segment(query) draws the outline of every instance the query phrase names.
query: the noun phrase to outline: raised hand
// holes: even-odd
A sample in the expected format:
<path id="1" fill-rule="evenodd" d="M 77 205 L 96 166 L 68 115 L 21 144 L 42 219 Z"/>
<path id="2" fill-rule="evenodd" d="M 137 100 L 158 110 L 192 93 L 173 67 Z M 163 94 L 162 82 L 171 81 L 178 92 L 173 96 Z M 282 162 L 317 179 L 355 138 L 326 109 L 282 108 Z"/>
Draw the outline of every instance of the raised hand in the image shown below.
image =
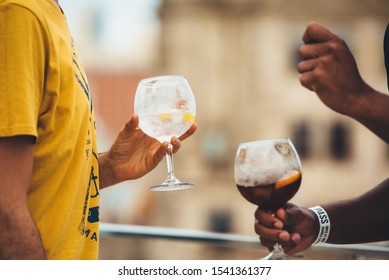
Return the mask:
<path id="1" fill-rule="evenodd" d="M 99 156 L 100 180 L 101 188 L 127 180 L 136 179 L 141 177 L 155 168 L 164 157 L 168 149 L 168 142 L 161 143 L 155 139 L 145 134 L 138 126 L 139 118 L 135 113 L 119 133 L 114 143 L 109 151 Z M 181 145 L 181 141 L 192 135 L 197 130 L 197 125 L 195 122 L 184 135 L 179 138 L 173 137 L 171 141 L 174 153 L 178 151 Z"/>

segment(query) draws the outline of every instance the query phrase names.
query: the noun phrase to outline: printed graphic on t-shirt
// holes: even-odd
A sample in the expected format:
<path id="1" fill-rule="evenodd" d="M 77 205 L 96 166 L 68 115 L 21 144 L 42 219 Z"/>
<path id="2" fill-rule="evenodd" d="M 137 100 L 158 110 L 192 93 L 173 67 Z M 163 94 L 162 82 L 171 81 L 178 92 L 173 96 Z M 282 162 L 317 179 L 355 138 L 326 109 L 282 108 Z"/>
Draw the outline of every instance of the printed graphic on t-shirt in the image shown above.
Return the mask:
<path id="1" fill-rule="evenodd" d="M 79 85 L 85 94 L 90 106 L 90 115 L 89 119 L 90 123 L 87 133 L 87 140 L 86 144 L 87 148 L 85 152 L 85 158 L 87 161 L 91 160 L 92 164 L 89 177 L 88 186 L 86 186 L 86 191 L 82 213 L 82 217 L 78 229 L 80 234 L 93 241 L 98 241 L 98 232 L 94 230 L 98 227 L 89 227 L 87 226 L 99 222 L 99 206 L 91 203 L 93 199 L 97 199 L 99 195 L 98 173 L 97 166 L 98 159 L 97 152 L 93 150 L 92 143 L 92 135 L 91 130 L 95 130 L 95 125 L 93 115 L 93 111 L 92 100 L 88 83 L 82 68 L 78 62 L 79 61 L 78 56 L 75 50 L 73 40 L 72 43 L 72 57 L 76 79 Z"/>

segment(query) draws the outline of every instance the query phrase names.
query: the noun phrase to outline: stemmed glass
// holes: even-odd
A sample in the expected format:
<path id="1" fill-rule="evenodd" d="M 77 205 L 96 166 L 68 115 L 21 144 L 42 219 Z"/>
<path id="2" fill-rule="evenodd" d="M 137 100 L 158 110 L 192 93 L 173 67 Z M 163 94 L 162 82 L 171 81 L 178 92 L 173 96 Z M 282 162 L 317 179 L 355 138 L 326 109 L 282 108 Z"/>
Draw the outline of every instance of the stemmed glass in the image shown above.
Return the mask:
<path id="1" fill-rule="evenodd" d="M 194 96 L 190 86 L 186 78 L 182 76 L 160 76 L 158 77 L 153 77 L 141 80 L 138 85 L 135 96 L 134 105 L 134 111 L 139 117 L 139 126 L 144 133 L 156 139 L 162 143 L 168 141 L 168 151 L 166 155 L 168 172 L 167 178 L 162 184 L 151 187 L 151 190 L 162 191 L 178 190 L 193 187 L 194 183 L 185 183 L 178 180 L 175 175 L 173 161 L 173 147 L 170 141 L 173 136 L 178 137 L 182 135 L 190 128 L 194 121 L 196 112 L 196 106 Z"/>
<path id="2" fill-rule="evenodd" d="M 280 138 L 278 139 L 264 140 L 242 143 L 238 147 L 235 159 L 234 172 L 235 182 L 241 195 L 250 202 L 258 206 L 265 211 L 272 212 L 281 207 L 295 195 L 299 188 L 302 178 L 301 163 L 295 148 L 289 138 Z M 283 251 L 282 246 L 278 243 L 274 245 L 274 250 L 267 256 L 263 259 L 287 259 L 288 257 Z"/>

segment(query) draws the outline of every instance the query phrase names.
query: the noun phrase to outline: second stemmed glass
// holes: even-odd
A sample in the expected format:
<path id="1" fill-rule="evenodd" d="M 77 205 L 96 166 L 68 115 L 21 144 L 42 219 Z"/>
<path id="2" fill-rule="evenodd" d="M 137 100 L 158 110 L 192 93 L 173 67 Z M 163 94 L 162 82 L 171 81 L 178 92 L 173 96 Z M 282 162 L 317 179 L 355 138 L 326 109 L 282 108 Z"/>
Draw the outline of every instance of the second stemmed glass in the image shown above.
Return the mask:
<path id="1" fill-rule="evenodd" d="M 250 202 L 258 206 L 265 211 L 273 212 L 281 207 L 295 195 L 299 188 L 302 178 L 301 163 L 298 155 L 290 139 L 286 138 L 265 140 L 242 143 L 238 147 L 235 159 L 234 170 L 235 182 L 241 195 Z M 280 245 L 276 244 L 273 251 L 263 259 L 287 259 L 288 257 L 283 251 Z"/>
<path id="2" fill-rule="evenodd" d="M 185 183 L 178 180 L 175 175 L 173 161 L 173 147 L 170 141 L 173 136 L 178 137 L 182 135 L 190 128 L 194 121 L 196 113 L 196 104 L 192 90 L 186 78 L 182 76 L 160 76 L 158 77 L 153 77 L 141 80 L 138 85 L 135 96 L 134 105 L 134 111 L 139 117 L 139 126 L 144 133 L 156 139 L 162 143 L 166 141 L 169 143 L 166 157 L 167 161 L 168 175 L 166 179 L 162 184 L 151 187 L 152 190 L 163 191 L 186 189 L 194 186 L 194 183 Z"/>

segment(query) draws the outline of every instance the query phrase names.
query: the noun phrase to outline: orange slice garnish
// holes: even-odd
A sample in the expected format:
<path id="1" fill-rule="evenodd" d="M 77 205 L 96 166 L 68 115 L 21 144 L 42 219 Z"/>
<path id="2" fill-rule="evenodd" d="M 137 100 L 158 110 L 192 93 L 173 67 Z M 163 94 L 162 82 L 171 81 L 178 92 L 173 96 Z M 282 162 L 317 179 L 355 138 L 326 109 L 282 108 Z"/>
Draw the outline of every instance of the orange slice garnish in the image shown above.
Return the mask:
<path id="1" fill-rule="evenodd" d="M 275 188 L 278 189 L 284 187 L 293 183 L 299 179 L 300 179 L 301 175 L 301 173 L 297 171 L 293 171 L 293 173 L 289 176 L 285 177 L 281 179 L 275 183 Z"/>
<path id="2" fill-rule="evenodd" d="M 183 121 L 186 122 L 193 122 L 195 119 L 195 114 L 191 113 L 185 113 L 183 116 Z"/>
<path id="3" fill-rule="evenodd" d="M 172 119 L 172 115 L 170 114 L 160 114 L 159 117 L 160 119 L 166 121 L 170 121 Z"/>

